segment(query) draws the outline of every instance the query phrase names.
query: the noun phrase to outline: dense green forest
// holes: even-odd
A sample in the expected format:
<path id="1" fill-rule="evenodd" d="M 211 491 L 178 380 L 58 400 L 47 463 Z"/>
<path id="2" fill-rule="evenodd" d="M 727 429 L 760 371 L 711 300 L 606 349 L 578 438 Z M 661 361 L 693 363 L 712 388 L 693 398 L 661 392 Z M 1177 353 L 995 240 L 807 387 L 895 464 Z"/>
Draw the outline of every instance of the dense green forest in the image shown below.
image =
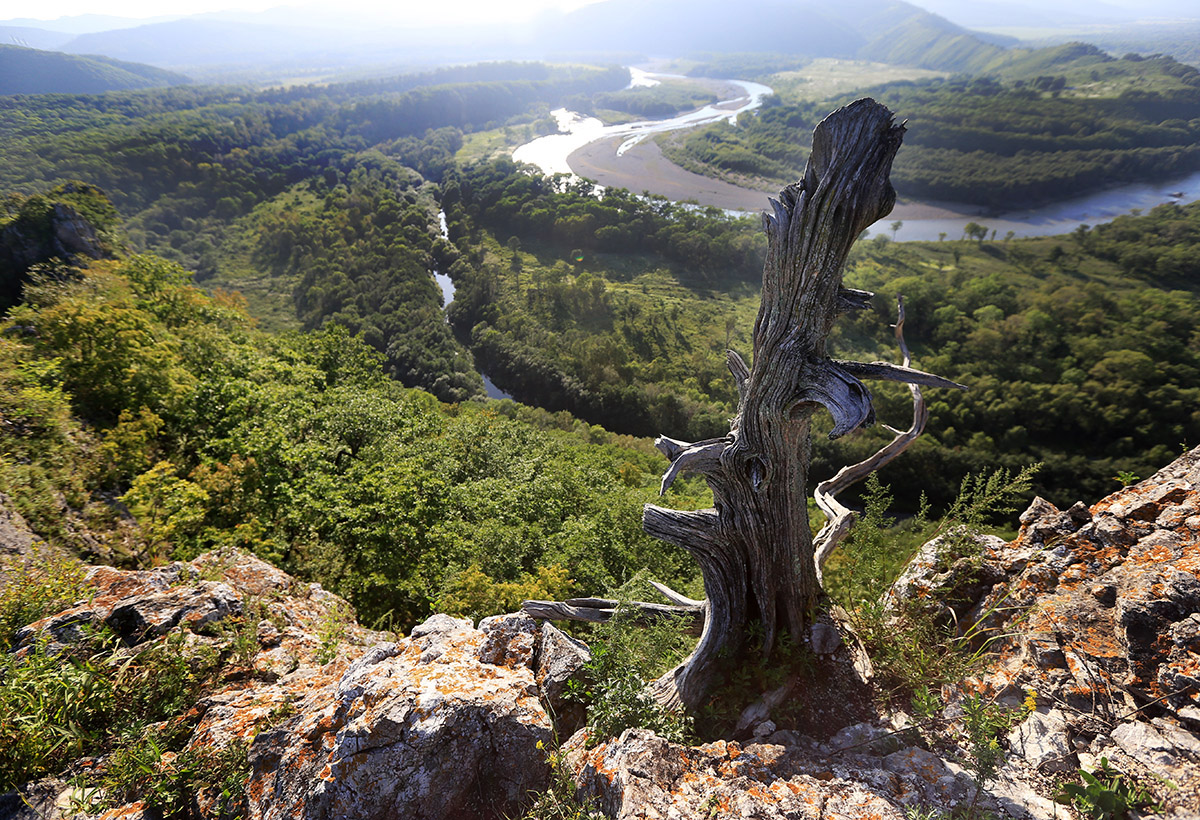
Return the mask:
<path id="1" fill-rule="evenodd" d="M 256 330 L 238 297 L 221 291 L 211 298 L 189 283 L 188 271 L 154 256 L 134 256 L 78 269 L 42 269 L 26 285 L 24 303 L 9 313 L 0 342 L 0 488 L 40 534 L 97 560 L 149 563 L 223 546 L 243 547 L 351 598 L 365 624 L 383 618 L 405 627 L 424 617 L 438 600 L 458 611 L 483 612 L 513 606 L 523 597 L 612 588 L 643 566 L 683 587 L 694 587 L 693 573 L 680 552 L 644 536 L 639 527 L 641 505 L 655 496 L 660 458 L 647 443 L 621 438 L 566 416 L 514 405 L 441 405 L 425 391 L 404 389 L 384 375 L 378 353 L 336 325 L 317 333 L 275 335 Z M 704 502 L 687 489 L 676 499 L 683 504 Z"/>
<path id="2" fill-rule="evenodd" d="M 833 356 L 893 359 L 889 329 L 897 294 L 908 303 L 907 336 L 919 366 L 972 386 L 965 394 L 930 391 L 931 422 L 924 440 L 884 472 L 902 505 L 913 509 L 922 489 L 939 505 L 953 497 L 960 476 L 982 468 L 1044 462 L 1037 489 L 1061 504 L 1100 496 L 1121 472 L 1146 475 L 1185 444 L 1200 439 L 1200 338 L 1193 318 L 1200 305 L 1195 247 L 1200 230 L 1200 205 L 1168 206 L 1064 237 L 1027 240 L 977 240 L 896 244 L 880 238 L 859 246 L 851 255 L 846 282 L 878 293 L 872 311 L 848 319 L 835 331 Z M 644 435 L 667 431 L 692 438 L 720 435 L 735 404 L 722 353 L 728 344 L 748 353 L 762 245 L 750 226 L 714 210 L 700 211 L 578 185 L 557 191 L 533 178 L 503 177 L 497 164 L 450 178 L 452 233 L 474 264 L 455 269 L 461 292 L 451 310 L 452 322 L 499 385 L 524 402 L 569 410 L 612 429 Z M 817 468 L 831 473 L 848 459 L 863 457 L 887 439 L 877 430 L 844 441 L 818 443 Z M 909 414 L 907 391 L 881 388 L 878 396 L 882 419 L 903 427 Z M 622 224 L 638 228 L 606 245 Z M 688 254 L 705 240 L 713 246 L 698 252 L 710 265 Z M 572 230 L 587 223 L 589 242 Z M 478 218 L 457 220 L 477 205 Z"/>
<path id="3" fill-rule="evenodd" d="M 259 91 L 229 87 L 187 87 L 100 95 L 0 97 L 0 186 L 9 191 L 34 192 L 75 177 L 104 189 L 128 221 L 128 234 L 135 247 L 152 250 L 195 271 L 200 281 L 217 277 L 219 264 L 233 256 L 233 275 L 249 266 L 262 275 L 301 278 L 287 297 L 289 320 L 311 328 L 332 320 L 363 334 L 386 357 L 388 373 L 410 386 L 424 386 L 446 400 L 462 400 L 483 391 L 464 348 L 451 338 L 440 311 L 440 295 L 427 274 L 437 258 L 436 206 L 426 182 L 439 180 L 461 143 L 461 130 L 515 121 L 524 129 L 544 128 L 549 104 L 568 96 L 620 88 L 629 81 L 626 69 L 501 62 L 389 80 Z M 308 195 L 322 207 L 304 214 L 281 203 Z"/>
<path id="4" fill-rule="evenodd" d="M 178 264 L 209 290 L 237 290 L 267 330 L 349 330 L 379 354 L 384 374 L 451 403 L 481 394 L 480 370 L 523 403 L 574 416 L 622 435 L 700 437 L 723 433 L 735 399 L 723 362 L 726 345 L 748 354 L 764 245 L 754 220 L 530 173 L 504 160 L 464 166 L 455 160 L 466 128 L 488 126 L 538 132 L 553 102 L 573 94 L 615 91 L 628 79 L 620 70 L 504 64 L 430 75 L 426 81 L 471 80 L 467 83 L 413 86 L 414 79 L 265 91 L 191 87 L 117 94 L 0 99 L 0 143 L 21 160 L 0 167 L 6 186 L 25 194 L 8 199 L 6 224 L 41 212 L 65 192 L 29 197 L 72 175 L 105 189 L 127 221 L 122 241 Z M 893 359 L 887 326 L 895 293 L 910 300 L 909 338 L 919 365 L 973 386 L 965 395 L 930 395 L 933 417 L 925 440 L 887 471 L 901 506 L 913 508 L 921 487 L 939 504 L 948 501 L 965 472 L 1045 461 L 1038 490 L 1061 504 L 1101 496 L 1117 474 L 1146 473 L 1185 442 L 1198 440 L 1196 281 L 1192 250 L 1200 214 L 1192 207 L 1162 210 L 1056 239 L 946 242 L 894 244 L 876 240 L 853 252 L 848 282 L 880 292 L 873 309 L 839 330 L 836 355 Z M 1029 98 L 1027 132 L 1044 127 L 1061 105 L 1092 105 L 1078 96 L 979 80 L 965 99 Z M 816 105 L 780 105 L 753 120 L 800 163 L 807 126 L 822 113 Z M 883 433 L 818 444 L 817 470 L 828 471 L 878 445 Z M 940 103 L 949 118 L 953 81 L 899 86 L 896 93 Z M 884 421 L 906 423 L 906 392 L 879 389 Z M 448 272 L 459 290 L 445 317 L 432 271 Z M 999 151 L 1010 137 L 1002 129 L 960 126 Z M 1185 71 L 1147 107 L 1173 94 L 1186 102 L 1194 90 Z M 945 135 L 910 122 L 909 139 L 923 151 Z M 1144 126 L 1167 141 L 1193 127 L 1186 123 Z M 465 102 L 501 89 L 484 116 Z M 444 210 L 448 240 L 438 225 Z"/>
<path id="5" fill-rule="evenodd" d="M 1010 56 L 997 74 L 893 83 L 864 91 L 908 120 L 908 132 L 893 169 L 893 183 L 906 196 L 969 203 L 997 209 L 1019 209 L 1122 183 L 1182 175 L 1200 169 L 1200 71 L 1167 57 L 1114 59 L 1089 46 L 1076 44 Z M 668 156 L 683 167 L 709 175 L 752 177 L 782 186 L 800 175 L 807 156 L 807 145 L 796 134 L 807 135 L 832 104 L 797 100 L 770 107 L 733 125 L 722 123 L 660 139 Z"/>

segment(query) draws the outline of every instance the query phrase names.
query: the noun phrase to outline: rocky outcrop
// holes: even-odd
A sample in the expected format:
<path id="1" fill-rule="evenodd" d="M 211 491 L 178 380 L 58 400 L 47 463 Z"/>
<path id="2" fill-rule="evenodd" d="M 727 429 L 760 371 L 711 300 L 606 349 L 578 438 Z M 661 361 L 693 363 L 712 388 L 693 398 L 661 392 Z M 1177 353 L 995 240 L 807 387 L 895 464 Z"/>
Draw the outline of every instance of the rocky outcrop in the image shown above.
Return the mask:
<path id="1" fill-rule="evenodd" d="M 87 573 L 88 598 L 19 630 L 16 652 L 65 652 L 95 627 L 108 627 L 131 653 L 161 643 L 168 636 L 183 637 L 186 645 L 201 644 L 221 654 L 224 670 L 217 685 L 182 718 L 189 730 L 185 749 L 220 750 L 238 743 L 248 748 L 247 812 L 252 818 L 499 818 L 516 810 L 531 790 L 544 788 L 550 775 L 544 749 L 554 736 L 550 718 L 541 703 L 534 670 L 542 635 L 538 624 L 523 614 L 486 619 L 476 630 L 470 622 L 437 614 L 402 640 L 356 626 L 349 604 L 315 584 L 304 584 L 249 554 L 212 554 L 143 572 L 93 566 Z M 39 817 L 56 818 L 69 801 L 64 782 L 50 777 L 1 798 L 1 817 L 23 817 L 24 806 L 37 804 Z M 218 805 L 213 796 L 195 795 L 199 816 L 218 817 Z M 104 813 L 112 817 L 138 816 L 144 806 L 133 804 Z"/>
<path id="2" fill-rule="evenodd" d="M 568 742 L 566 759 L 582 795 L 607 816 L 620 819 L 676 817 L 834 818 L 888 820 L 903 820 L 906 807 L 953 805 L 969 797 L 972 782 L 964 773 L 952 771 L 935 753 L 908 745 L 886 754 L 862 747 L 839 754 L 835 747 L 794 737 L 769 738 L 762 742 L 743 745 L 733 741 L 719 741 L 690 748 L 670 743 L 645 730 L 631 729 L 618 738 L 590 749 L 584 748 L 582 733 Z"/>
<path id="3" fill-rule="evenodd" d="M 552 725 L 539 701 L 531 667 L 533 623 L 514 625 L 517 615 L 485 632 L 471 628 L 470 622 L 438 615 L 416 628 L 407 640 L 376 646 L 349 666 L 337 681 L 305 695 L 295 706 L 298 715 L 257 738 L 251 747 L 250 818 L 411 818 L 415 820 L 502 817 L 515 811 L 530 791 L 545 788 L 550 773 L 543 749 L 552 739 Z"/>
<path id="4" fill-rule="evenodd" d="M 41 213 L 24 208 L 20 215 L 0 230 L 0 309 L 5 309 L 19 301 L 22 285 L 31 266 L 57 258 L 72 264 L 82 258 L 99 259 L 109 255 L 94 226 L 72 205 L 65 202 L 46 203 Z M 57 190 L 70 196 L 87 186 L 68 183 Z"/>
<path id="5" fill-rule="evenodd" d="M 36 539 L 22 516 L 17 511 L 6 494 L 0 493 L 0 557 L 26 556 L 32 551 Z"/>
<path id="6" fill-rule="evenodd" d="M 1014 542 L 984 541 L 977 556 L 913 564 L 892 593 L 896 597 L 922 595 L 952 602 L 961 632 L 974 631 L 994 654 L 987 670 L 942 693 L 951 702 L 970 691 L 1016 707 L 1033 691 L 1038 709 L 1009 734 L 1010 775 L 1020 770 L 1031 783 L 1081 767 L 1093 771 L 1104 757 L 1116 768 L 1139 779 L 1175 817 L 1200 816 L 1200 453 L 1197 448 L 1146 480 L 1117 492 L 1089 508 L 1079 502 L 1064 512 L 1040 497 L 1021 515 L 1021 530 Z M 963 563 L 971 568 L 956 575 L 945 568 Z"/>
<path id="7" fill-rule="evenodd" d="M 965 538 L 953 533 L 925 545 L 888 595 L 890 606 L 920 605 L 964 634 L 978 634 L 977 646 L 991 651 L 979 673 L 940 692 L 946 708 L 917 732 L 914 718 L 898 712 L 843 729 L 824 742 L 762 724 L 753 743 L 719 742 L 687 749 L 642 730 L 633 730 L 588 749 L 582 732 L 567 744 L 566 764 L 580 793 L 608 817 L 901 818 L 907 808 L 953 810 L 973 800 L 999 818 L 1063 818 L 1071 811 L 1051 798 L 1078 768 L 1095 771 L 1104 759 L 1148 790 L 1171 818 L 1200 817 L 1200 450 L 1194 450 L 1151 478 L 1088 507 L 1078 503 L 1064 512 L 1040 498 L 1021 516 L 1021 532 L 1011 544 L 994 537 Z M 964 767 L 970 756 L 963 739 L 963 697 L 977 694 L 1008 707 L 1018 722 L 1000 739 L 1008 758 L 977 799 L 975 783 Z"/>
<path id="8" fill-rule="evenodd" d="M 1107 764 L 1139 781 L 1175 820 L 1200 816 L 1200 455 L 1197 449 L 1149 479 L 1091 506 L 1075 505 L 1064 512 L 1038 498 L 1023 515 L 1016 540 L 945 538 L 925 546 L 888 596 L 893 608 L 916 603 L 976 639 L 987 660 L 971 678 L 941 688 L 941 711 L 928 720 L 880 708 L 875 717 L 832 733 L 779 730 L 766 718 L 753 727 L 753 740 L 681 746 L 636 728 L 610 739 L 575 733 L 556 757 L 581 799 L 608 817 L 904 818 L 908 809 L 952 809 L 972 802 L 999 818 L 1062 818 L 1069 811 L 1051 800 L 1063 780 Z M 92 625 L 110 628 L 129 653 L 177 635 L 221 652 L 225 666 L 219 682 L 185 715 L 190 750 L 246 746 L 250 771 L 245 809 L 250 818 L 497 818 L 516 815 L 529 795 L 552 781 L 546 748 L 583 720 L 579 707 L 566 696 L 569 681 L 584 674 L 589 649 L 553 627 L 517 613 L 472 622 L 436 614 L 403 639 L 357 627 L 347 602 L 246 554 L 217 554 L 134 573 L 99 566 L 88 570 L 86 599 L 20 630 L 16 652 L 67 650 Z M 997 735 L 1008 759 L 982 792 L 966 769 L 971 755 L 964 740 L 964 698 L 975 695 L 1011 708 L 1012 725 Z M 50 777 L 0 799 L 0 816 L 24 817 L 26 803 L 51 819 L 66 805 L 64 780 Z M 134 803 L 108 811 L 107 817 L 151 816 L 154 810 Z M 215 798 L 196 795 L 199 816 L 216 817 Z M 8 525 L 18 541 L 24 532 L 15 519 Z"/>

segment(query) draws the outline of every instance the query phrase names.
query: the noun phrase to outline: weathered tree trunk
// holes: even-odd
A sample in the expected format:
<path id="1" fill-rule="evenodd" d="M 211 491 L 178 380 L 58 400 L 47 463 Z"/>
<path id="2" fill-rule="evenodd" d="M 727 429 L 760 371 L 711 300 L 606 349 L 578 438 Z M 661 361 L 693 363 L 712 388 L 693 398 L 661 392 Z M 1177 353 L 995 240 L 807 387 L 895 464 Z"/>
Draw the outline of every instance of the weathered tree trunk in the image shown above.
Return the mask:
<path id="1" fill-rule="evenodd" d="M 804 179 L 784 189 L 763 222 L 769 242 L 762 283 L 762 302 L 753 331 L 753 367 L 731 350 L 727 359 L 740 393 L 739 408 L 726 437 L 690 444 L 660 437 L 656 445 L 672 462 L 663 480 L 663 493 L 680 472 L 701 472 L 714 492 L 715 510 L 678 511 L 647 504 L 642 521 L 647 533 L 680 546 L 697 558 L 705 581 L 706 617 L 701 639 L 689 659 L 654 683 L 655 696 L 666 705 L 698 707 L 713 684 L 721 655 L 745 661 L 753 651 L 759 662 L 767 660 L 784 630 L 803 643 L 823 600 L 807 513 L 811 416 L 818 405 L 824 405 L 834 417 L 833 438 L 874 421 L 870 395 L 859 378 L 882 378 L 934 386 L 953 386 L 944 379 L 900 366 L 833 361 L 826 354 L 826 340 L 837 313 L 865 306 L 870 294 L 842 288 L 842 268 L 852 243 L 866 227 L 890 213 L 896 197 L 888 177 L 904 131 L 885 107 L 865 98 L 832 113 L 817 127 Z M 748 627 L 754 622 L 762 643 L 747 647 Z"/>

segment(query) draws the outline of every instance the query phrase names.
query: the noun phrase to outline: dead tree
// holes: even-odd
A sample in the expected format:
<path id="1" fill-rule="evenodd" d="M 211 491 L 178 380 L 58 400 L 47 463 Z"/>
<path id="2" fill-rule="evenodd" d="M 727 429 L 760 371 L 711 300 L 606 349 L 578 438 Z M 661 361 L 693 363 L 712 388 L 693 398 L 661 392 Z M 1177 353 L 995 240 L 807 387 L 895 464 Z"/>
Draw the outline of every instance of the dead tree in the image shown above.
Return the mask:
<path id="1" fill-rule="evenodd" d="M 870 225 L 888 215 L 896 199 L 888 174 L 905 130 L 884 106 L 865 98 L 832 113 L 816 128 L 804 178 L 783 189 L 763 222 L 769 243 L 762 281 L 762 303 L 754 326 L 752 366 L 731 350 L 727 362 L 739 389 L 739 408 L 726 437 L 689 444 L 663 438 L 656 444 L 672 462 L 663 480 L 664 491 L 680 472 L 702 473 L 714 493 L 715 509 L 682 512 L 647 504 L 642 525 L 649 534 L 684 548 L 698 560 L 706 589 L 706 622 L 696 650 L 680 665 L 654 683 L 655 697 L 668 706 L 699 706 L 713 683 L 722 656 L 740 658 L 752 650 L 760 663 L 768 660 L 783 629 L 803 643 L 823 602 L 807 509 L 811 416 L 822 405 L 833 417 L 832 439 L 873 422 L 874 414 L 869 392 L 860 379 L 884 379 L 933 386 L 960 386 L 936 376 L 893 364 L 845 362 L 829 358 L 826 341 L 838 313 L 864 307 L 870 295 L 842 287 L 842 270 L 853 241 Z M 758 646 L 747 647 L 748 626 L 757 622 Z"/>
<path id="2" fill-rule="evenodd" d="M 781 634 L 788 632 L 797 644 L 829 645 L 826 628 L 820 636 L 814 628 L 825 603 L 807 510 L 811 416 L 823 405 L 833 417 L 832 439 L 875 421 L 870 395 L 861 379 L 882 379 L 929 386 L 962 387 L 948 380 L 901 365 L 840 361 L 829 358 L 825 343 L 838 313 L 867 307 L 872 294 L 842 287 L 842 270 L 853 241 L 871 224 L 888 215 L 896 199 L 888 175 L 904 131 L 884 106 L 865 98 L 830 114 L 817 128 L 803 179 L 783 189 L 763 222 L 769 245 L 762 280 L 762 301 L 753 332 L 752 367 L 734 350 L 726 354 L 739 393 L 738 409 L 726 436 L 690 444 L 661 436 L 655 444 L 671 462 L 660 487 L 663 494 L 680 473 L 702 473 L 713 492 L 715 507 L 707 510 L 679 511 L 646 504 L 642 525 L 647 533 L 679 546 L 695 557 L 702 572 L 707 598 L 702 602 L 672 598 L 680 607 L 703 610 L 704 624 L 699 642 L 690 657 L 651 685 L 657 700 L 671 707 L 699 707 L 719 674 L 722 657 L 736 662 L 768 662 Z"/>

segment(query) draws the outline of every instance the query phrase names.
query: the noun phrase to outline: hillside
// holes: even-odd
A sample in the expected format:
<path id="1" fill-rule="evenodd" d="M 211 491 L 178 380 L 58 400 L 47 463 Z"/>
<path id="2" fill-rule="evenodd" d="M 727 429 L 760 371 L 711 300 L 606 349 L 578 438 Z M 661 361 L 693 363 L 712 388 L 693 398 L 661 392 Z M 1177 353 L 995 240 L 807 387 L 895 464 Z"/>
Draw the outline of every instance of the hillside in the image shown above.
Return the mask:
<path id="1" fill-rule="evenodd" d="M 847 284 L 878 293 L 870 311 L 852 317 L 832 338 L 838 357 L 895 359 L 888 327 L 901 293 L 909 306 L 906 332 L 917 366 L 972 386 L 969 392 L 930 396 L 931 421 L 923 444 L 882 472 L 907 509 L 915 511 L 920 490 L 940 505 L 954 498 L 958 476 L 984 468 L 1045 462 L 1037 491 L 1061 504 L 1103 493 L 1122 470 L 1141 475 L 1200 434 L 1191 316 L 1199 307 L 1200 279 L 1190 259 L 1200 221 L 1200 206 L 1166 206 L 1067 237 L 1021 240 L 985 238 L 897 244 L 882 238 L 858 245 L 848 263 Z M 556 194 L 526 177 L 508 176 L 499 165 L 464 171 L 451 179 L 464 200 L 443 199 L 452 236 L 474 264 L 451 267 L 460 291 L 450 312 L 452 323 L 494 380 L 521 401 L 571 411 L 605 427 L 645 435 L 668 429 L 693 440 L 720 435 L 736 401 L 723 364 L 725 347 L 747 351 L 755 314 L 762 248 L 751 221 L 642 201 L 612 190 L 598 197 L 582 187 Z M 818 440 L 816 458 L 823 472 L 865 456 L 886 438 L 878 430 L 835 445 Z M 909 412 L 907 391 L 878 388 L 881 418 L 902 422 Z"/>
<path id="2" fill-rule="evenodd" d="M 856 0 L 839 4 L 770 2 L 756 5 L 753 16 L 732 12 L 727 4 L 714 0 L 697 3 L 678 0 L 655 0 L 649 3 L 632 0 L 611 0 L 589 5 L 567 14 L 551 33 L 555 37 L 569 37 L 572 32 L 588 31 L 590 49 L 639 50 L 651 55 L 684 56 L 697 53 L 750 52 L 867 59 L 952 71 L 965 71 L 997 57 L 1004 49 L 978 38 L 962 28 L 900 0 Z M 637 27 L 629 27 L 629 20 L 638 20 Z"/>
<path id="3" fill-rule="evenodd" d="M 88 56 L 41 50 L 13 45 L 0 45 L 0 95 L 61 93 L 66 94 L 87 94 L 178 85 L 190 82 L 188 78 L 180 74 L 151 66 L 98 56 Z"/>

